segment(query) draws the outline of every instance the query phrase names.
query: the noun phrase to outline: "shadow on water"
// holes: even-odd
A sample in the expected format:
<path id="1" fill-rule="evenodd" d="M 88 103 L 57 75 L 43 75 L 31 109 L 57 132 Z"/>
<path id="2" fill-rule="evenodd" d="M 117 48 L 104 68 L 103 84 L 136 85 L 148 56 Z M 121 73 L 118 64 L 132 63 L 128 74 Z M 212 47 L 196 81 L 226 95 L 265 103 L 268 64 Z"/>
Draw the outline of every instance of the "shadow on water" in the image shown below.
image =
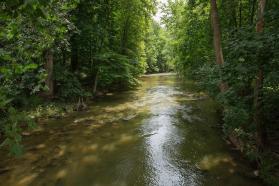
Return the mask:
<path id="1" fill-rule="evenodd" d="M 218 123 L 218 117 L 215 103 L 202 93 L 196 92 L 192 83 L 188 83 L 184 86 L 176 80 L 175 75 L 153 76 L 142 77 L 142 86 L 136 90 L 110 96 L 96 101 L 88 111 L 74 114 L 62 120 L 53 120 L 42 124 L 40 128 L 35 131 L 30 135 L 24 137 L 24 143 L 27 149 L 25 155 L 17 159 L 8 157 L 1 153 L 2 161 L 0 165 L 0 182 L 7 186 L 100 186 L 157 185 L 164 186 L 181 185 L 194 186 L 198 185 L 213 186 L 256 186 L 261 185 L 258 180 L 252 177 L 252 171 L 246 163 L 232 153 L 222 139 L 220 131 L 215 127 Z"/>

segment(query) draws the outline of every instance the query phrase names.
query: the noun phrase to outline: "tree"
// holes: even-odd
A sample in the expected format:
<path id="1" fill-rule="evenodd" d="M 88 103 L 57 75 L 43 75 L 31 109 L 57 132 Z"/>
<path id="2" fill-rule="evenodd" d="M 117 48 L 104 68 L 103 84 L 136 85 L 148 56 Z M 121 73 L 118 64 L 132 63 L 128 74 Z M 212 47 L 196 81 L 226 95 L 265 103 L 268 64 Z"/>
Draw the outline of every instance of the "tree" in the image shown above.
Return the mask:
<path id="1" fill-rule="evenodd" d="M 217 64 L 221 69 L 224 65 L 224 60 L 222 47 L 221 42 L 221 32 L 219 20 L 217 4 L 216 5 L 216 0 L 211 0 L 211 14 L 213 33 L 214 45 L 216 61 Z M 227 84 L 225 84 L 221 79 L 220 88 L 221 92 L 223 92 L 227 90 Z M 220 74 L 221 76 L 221 73 Z"/>
<path id="2" fill-rule="evenodd" d="M 168 40 L 167 33 L 164 27 L 163 29 L 160 24 L 153 20 L 152 20 L 150 29 L 148 31 L 145 37 L 145 56 L 147 65 L 146 72 L 149 73 L 167 72 L 171 70 L 173 70 L 173 65 L 170 59 L 169 53 L 169 49 L 167 49 L 167 44 Z"/>
<path id="3" fill-rule="evenodd" d="M 236 144 L 247 156 L 251 160 L 260 163 L 258 168 L 262 168 L 266 174 L 262 175 L 269 184 L 278 185 L 278 173 L 272 170 L 273 164 L 268 163 L 268 160 L 276 158 L 273 154 L 278 154 L 278 133 L 279 129 L 278 121 L 279 113 L 278 109 L 279 99 L 279 91 L 278 87 L 279 81 L 279 66 L 278 62 L 279 56 L 279 34 L 278 30 L 279 22 L 279 14 L 277 10 L 279 5 L 278 0 L 251 0 L 247 1 L 243 0 L 235 0 L 187 1 L 178 0 L 174 1 L 170 1 L 165 8 L 165 15 L 164 19 L 169 36 L 171 41 L 168 45 L 172 52 L 171 58 L 175 61 L 175 65 L 179 75 L 195 80 L 200 88 L 204 89 L 210 95 L 215 98 L 224 109 L 222 126 L 224 133 L 227 137 L 232 136 L 238 144 Z M 214 41 L 214 51 L 212 48 L 212 38 Z M 217 9 L 216 2 L 221 2 Z M 255 30 L 254 22 L 256 21 L 257 25 Z M 221 84 L 226 86 L 215 86 Z M 258 12 L 256 9 L 258 3 Z M 215 64 L 211 63 L 216 60 Z"/>
<path id="4" fill-rule="evenodd" d="M 53 73 L 53 54 L 51 50 L 47 50 L 45 54 L 45 61 L 46 59 L 45 67 L 47 75 L 46 81 L 46 85 L 48 89 L 46 93 L 47 96 L 52 97 L 53 97 L 54 93 L 54 86 L 53 77 L 54 79 L 53 75 L 54 71 Z"/>
<path id="5" fill-rule="evenodd" d="M 259 63 L 258 72 L 256 78 L 255 88 L 254 93 L 254 110 L 255 108 L 254 115 L 254 122 L 257 128 L 257 144 L 260 151 L 262 151 L 266 146 L 267 136 L 265 124 L 263 120 L 263 93 L 264 73 L 264 60 L 266 59 L 262 59 L 260 56 L 258 57 Z M 266 0 L 259 0 L 258 5 L 258 20 L 256 26 L 256 31 L 259 35 L 263 32 L 264 28 L 264 13 L 266 2 Z"/>

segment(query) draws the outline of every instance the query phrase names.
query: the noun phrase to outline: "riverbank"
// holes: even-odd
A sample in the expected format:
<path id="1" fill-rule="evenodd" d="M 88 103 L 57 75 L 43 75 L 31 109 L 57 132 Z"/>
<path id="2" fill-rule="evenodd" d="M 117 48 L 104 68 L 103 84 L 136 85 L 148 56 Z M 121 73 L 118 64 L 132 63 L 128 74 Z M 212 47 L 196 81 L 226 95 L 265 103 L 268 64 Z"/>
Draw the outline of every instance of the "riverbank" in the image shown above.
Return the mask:
<path id="1" fill-rule="evenodd" d="M 65 185 L 69 186 L 84 185 L 201 185 L 211 186 L 220 185 L 261 186 L 260 182 L 252 176 L 253 171 L 246 162 L 234 153 L 230 149 L 222 139 L 220 130 L 215 127 L 218 122 L 218 115 L 215 111 L 215 102 L 193 89 L 194 85 L 190 82 L 183 85 L 173 76 L 154 76 L 150 77 L 142 77 L 142 85 L 135 90 L 128 91 L 98 99 L 84 111 L 72 113 L 62 119 L 53 119 L 42 122 L 37 130 L 23 139 L 27 152 L 19 158 L 8 157 L 0 152 L 3 160 L 0 164 L 1 169 L 0 181 L 8 186 L 16 186 Z"/>

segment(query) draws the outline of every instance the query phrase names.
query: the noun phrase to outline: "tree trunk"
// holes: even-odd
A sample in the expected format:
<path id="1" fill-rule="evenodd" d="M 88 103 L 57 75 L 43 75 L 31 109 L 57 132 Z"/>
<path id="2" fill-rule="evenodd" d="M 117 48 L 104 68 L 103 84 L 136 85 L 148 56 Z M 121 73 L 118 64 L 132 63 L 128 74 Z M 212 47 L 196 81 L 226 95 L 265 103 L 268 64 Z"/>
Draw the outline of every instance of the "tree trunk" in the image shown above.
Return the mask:
<path id="1" fill-rule="evenodd" d="M 260 59 L 260 63 L 257 76 L 256 79 L 256 83 L 254 93 L 254 110 L 255 108 L 254 117 L 254 122 L 256 126 L 257 132 L 257 143 L 259 151 L 263 151 L 266 145 L 267 137 L 266 129 L 265 124 L 263 120 L 263 90 L 264 72 L 262 59 L 258 58 L 259 61 Z M 264 12 L 266 1 L 267 0 L 259 0 L 258 5 L 258 19 L 256 27 L 256 32 L 258 33 L 262 33 L 264 29 Z"/>
<path id="2" fill-rule="evenodd" d="M 98 71 L 97 71 L 95 76 L 94 79 L 93 91 L 93 95 L 95 95 L 97 91 L 98 81 Z"/>
<path id="3" fill-rule="evenodd" d="M 46 59 L 45 68 L 47 75 L 47 77 L 45 81 L 47 88 L 48 86 L 48 91 L 46 93 L 47 96 L 52 97 L 53 97 L 54 93 L 54 89 L 53 74 L 53 52 L 51 50 L 47 50 L 45 56 Z"/>
<path id="4" fill-rule="evenodd" d="M 266 3 L 266 0 L 259 0 L 258 5 L 258 19 L 256 27 L 256 32 L 260 33 L 263 32 L 264 28 L 264 11 Z"/>
<path id="5" fill-rule="evenodd" d="M 214 39 L 214 45 L 216 61 L 217 65 L 219 65 L 221 68 L 224 64 L 224 61 L 222 48 L 221 43 L 221 33 L 219 19 L 218 15 L 218 11 L 217 7 L 216 0 L 211 0 L 211 17 Z M 227 90 L 228 88 L 227 84 L 223 82 L 221 82 L 219 86 L 221 92 L 223 92 Z"/>

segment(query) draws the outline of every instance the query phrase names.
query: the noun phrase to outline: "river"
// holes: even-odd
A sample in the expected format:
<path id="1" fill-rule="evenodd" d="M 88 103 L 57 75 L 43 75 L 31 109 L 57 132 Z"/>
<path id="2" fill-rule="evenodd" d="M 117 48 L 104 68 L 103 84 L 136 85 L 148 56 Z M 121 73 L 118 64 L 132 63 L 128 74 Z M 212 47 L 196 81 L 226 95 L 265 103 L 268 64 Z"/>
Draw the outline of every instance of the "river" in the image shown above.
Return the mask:
<path id="1" fill-rule="evenodd" d="M 24 144 L 27 152 L 20 158 L 5 157 L 2 153 L 0 167 L 0 185 L 7 186 L 114 186 L 139 186 L 143 185 L 154 186 L 261 186 L 259 180 L 253 177 L 253 171 L 237 152 L 233 151 L 222 137 L 222 131 L 218 128 L 219 122 L 216 104 L 202 92 L 198 92 L 192 82 L 179 82 L 175 75 L 164 75 L 145 76 L 141 78 L 141 85 L 136 90 L 113 94 L 109 94 L 105 97 L 96 100 L 87 111 L 74 113 L 63 119 L 46 121 L 33 133 L 24 137 Z"/>

